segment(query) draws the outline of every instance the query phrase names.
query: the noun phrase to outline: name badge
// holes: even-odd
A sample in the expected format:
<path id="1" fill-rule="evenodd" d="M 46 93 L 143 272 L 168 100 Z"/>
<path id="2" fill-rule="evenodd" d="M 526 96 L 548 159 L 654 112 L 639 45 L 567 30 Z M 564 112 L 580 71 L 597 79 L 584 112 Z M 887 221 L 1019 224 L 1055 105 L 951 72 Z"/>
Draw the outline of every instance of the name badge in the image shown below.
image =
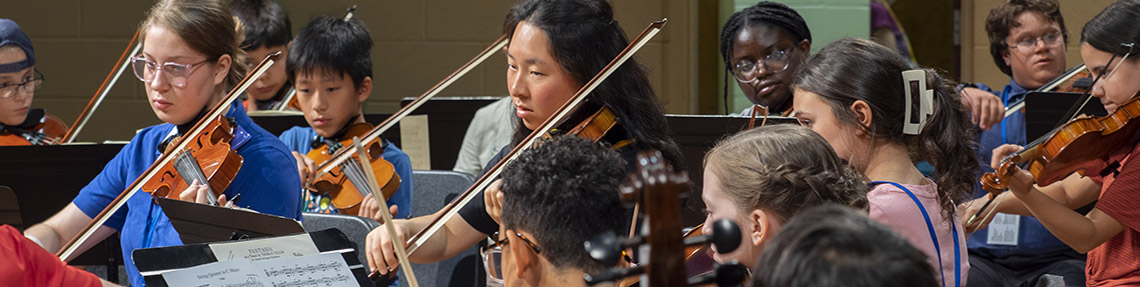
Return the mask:
<path id="1" fill-rule="evenodd" d="M 994 245 L 1000 245 L 1017 246 L 1018 242 L 1019 233 L 1020 215 L 1000 213 L 996 213 L 990 224 L 988 225 L 987 244 Z"/>

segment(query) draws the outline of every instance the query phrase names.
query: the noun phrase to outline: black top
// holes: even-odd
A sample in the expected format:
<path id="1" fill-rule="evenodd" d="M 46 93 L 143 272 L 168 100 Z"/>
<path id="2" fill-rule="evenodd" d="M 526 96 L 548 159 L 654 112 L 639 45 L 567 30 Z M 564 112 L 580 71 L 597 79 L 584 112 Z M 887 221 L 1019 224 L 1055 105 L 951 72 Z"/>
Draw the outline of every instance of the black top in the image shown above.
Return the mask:
<path id="1" fill-rule="evenodd" d="M 469 224 L 477 230 L 489 236 L 498 231 L 500 225 L 492 219 L 486 212 L 485 202 L 483 199 L 483 191 L 479 191 L 478 195 L 466 205 L 462 206 L 458 213 Z M 617 150 L 625 162 L 626 172 L 632 172 L 636 171 L 636 157 L 638 152 L 645 149 L 642 145 L 635 143 Z M 483 170 L 484 174 L 508 154 L 513 146 L 509 145 L 502 148 L 498 154 L 489 161 Z M 622 225 L 624 229 L 628 229 L 630 222 L 624 219 Z M 632 209 L 627 209 L 627 215 L 632 216 Z"/>

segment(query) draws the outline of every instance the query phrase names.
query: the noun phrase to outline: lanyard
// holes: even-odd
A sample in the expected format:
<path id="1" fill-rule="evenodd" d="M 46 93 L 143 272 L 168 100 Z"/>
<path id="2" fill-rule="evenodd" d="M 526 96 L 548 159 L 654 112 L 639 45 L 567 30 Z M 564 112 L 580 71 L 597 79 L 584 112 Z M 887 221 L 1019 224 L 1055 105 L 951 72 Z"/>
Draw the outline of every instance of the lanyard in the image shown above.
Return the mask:
<path id="1" fill-rule="evenodd" d="M 945 287 L 945 275 L 943 271 L 941 251 L 938 239 L 932 222 L 929 215 L 923 205 L 911 191 L 900 184 L 894 182 L 884 181 L 875 181 L 871 182 L 872 186 L 885 183 L 890 184 L 904 191 L 914 202 L 922 213 L 937 254 L 939 265 L 939 270 L 942 275 L 942 286 Z M 952 232 L 954 247 L 954 260 L 955 264 L 954 269 L 954 287 L 961 286 L 960 282 L 961 274 L 961 258 L 960 251 L 958 247 L 959 243 L 957 230 L 953 223 L 951 223 Z"/>

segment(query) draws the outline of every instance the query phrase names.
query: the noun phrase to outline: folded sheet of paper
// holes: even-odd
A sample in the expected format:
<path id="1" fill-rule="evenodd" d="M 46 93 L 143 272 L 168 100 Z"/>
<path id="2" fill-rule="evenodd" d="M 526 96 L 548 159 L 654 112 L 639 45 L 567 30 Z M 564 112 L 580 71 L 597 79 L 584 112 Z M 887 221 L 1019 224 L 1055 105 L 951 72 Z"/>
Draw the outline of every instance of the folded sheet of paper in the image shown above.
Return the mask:
<path id="1" fill-rule="evenodd" d="M 244 259 L 227 260 L 169 272 L 163 273 L 164 279 L 170 287 L 181 287 L 185 286 L 202 287 L 239 287 L 272 286 L 277 287 L 310 286 L 358 286 L 357 282 L 340 253 L 327 253 L 323 254 L 298 257 L 285 257 L 276 259 L 260 260 L 255 262 Z"/>

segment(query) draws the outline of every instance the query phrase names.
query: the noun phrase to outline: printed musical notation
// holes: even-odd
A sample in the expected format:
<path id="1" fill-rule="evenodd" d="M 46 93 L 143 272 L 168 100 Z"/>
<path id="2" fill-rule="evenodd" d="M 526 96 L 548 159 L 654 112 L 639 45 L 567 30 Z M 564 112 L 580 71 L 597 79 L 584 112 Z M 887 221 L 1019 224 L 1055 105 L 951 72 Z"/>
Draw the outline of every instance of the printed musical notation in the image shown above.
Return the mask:
<path id="1" fill-rule="evenodd" d="M 329 253 L 316 255 L 255 261 L 242 259 L 223 261 L 207 264 L 185 269 L 164 273 L 163 276 L 170 287 L 188 286 L 201 287 L 280 287 L 318 286 L 327 287 L 358 286 L 357 282 L 340 253 Z"/>

